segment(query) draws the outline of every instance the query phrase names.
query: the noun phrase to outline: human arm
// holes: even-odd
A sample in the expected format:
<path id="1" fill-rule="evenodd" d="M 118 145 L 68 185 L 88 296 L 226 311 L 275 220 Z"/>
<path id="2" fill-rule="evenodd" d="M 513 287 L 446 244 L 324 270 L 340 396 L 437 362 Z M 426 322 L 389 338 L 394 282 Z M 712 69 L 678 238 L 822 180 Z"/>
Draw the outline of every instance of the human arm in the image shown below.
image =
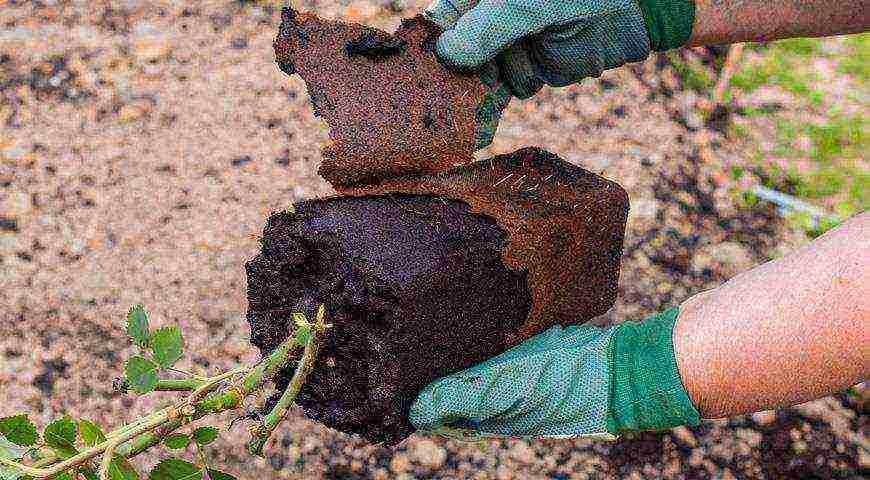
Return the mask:
<path id="1" fill-rule="evenodd" d="M 768 41 L 787 38 L 828 36 L 861 32 L 870 28 L 870 0 L 844 0 L 835 2 L 824 0 L 695 0 L 695 18 L 691 37 L 688 42 L 688 46 L 696 46 L 754 41 Z"/>
<path id="2" fill-rule="evenodd" d="M 604 70 L 645 59 L 651 51 L 663 51 L 687 45 L 693 46 L 754 40 L 761 41 L 800 36 L 820 36 L 864 31 L 870 28 L 870 0 L 844 0 L 840 2 L 820 0 L 541 0 L 436 0 L 427 10 L 427 14 L 447 30 L 438 40 L 437 53 L 446 63 L 461 68 L 477 68 L 484 64 L 497 66 L 515 97 L 528 99 L 544 85 L 565 86 L 591 76 L 598 76 Z"/>
<path id="3" fill-rule="evenodd" d="M 870 368 L 870 213 L 864 213 L 791 255 L 763 265 L 712 290 L 691 298 L 677 310 L 670 310 L 643 322 L 628 322 L 605 329 L 588 326 L 553 328 L 500 356 L 468 370 L 438 380 L 422 391 L 411 410 L 411 422 L 421 429 L 461 428 L 484 434 L 519 436 L 613 436 L 628 431 L 653 430 L 697 423 L 699 419 L 725 416 L 791 404 L 830 394 L 868 378 Z"/>
<path id="4" fill-rule="evenodd" d="M 683 303 L 674 334 L 675 352 L 683 382 L 703 417 L 721 417 L 799 403 L 833 393 L 870 378 L 870 211 L 853 218 L 792 254 L 762 265 L 735 277 L 719 287 L 692 297 Z"/>

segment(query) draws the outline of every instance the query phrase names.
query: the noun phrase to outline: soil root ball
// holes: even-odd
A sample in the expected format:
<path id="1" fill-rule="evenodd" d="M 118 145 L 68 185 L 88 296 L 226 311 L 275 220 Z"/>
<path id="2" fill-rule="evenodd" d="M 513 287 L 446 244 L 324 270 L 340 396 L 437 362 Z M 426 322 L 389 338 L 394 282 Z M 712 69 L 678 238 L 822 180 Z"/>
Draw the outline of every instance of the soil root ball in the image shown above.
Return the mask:
<path id="1" fill-rule="evenodd" d="M 582 323 L 606 311 L 614 302 L 628 198 L 619 186 L 539 149 L 526 149 L 431 176 L 398 178 L 371 188 L 344 191 L 348 195 L 296 203 L 294 211 L 272 214 L 264 228 L 261 252 L 247 264 L 249 312 L 253 343 L 265 354 L 277 346 L 293 330 L 292 313 L 299 311 L 311 316 L 320 303 L 327 305 L 328 321 L 335 326 L 327 332 L 316 368 L 296 400 L 308 416 L 338 430 L 362 436 L 371 441 L 394 444 L 413 432 L 406 415 L 418 392 L 432 380 L 483 361 L 554 324 Z M 286 371 L 277 383 L 283 390 L 292 372 Z"/>

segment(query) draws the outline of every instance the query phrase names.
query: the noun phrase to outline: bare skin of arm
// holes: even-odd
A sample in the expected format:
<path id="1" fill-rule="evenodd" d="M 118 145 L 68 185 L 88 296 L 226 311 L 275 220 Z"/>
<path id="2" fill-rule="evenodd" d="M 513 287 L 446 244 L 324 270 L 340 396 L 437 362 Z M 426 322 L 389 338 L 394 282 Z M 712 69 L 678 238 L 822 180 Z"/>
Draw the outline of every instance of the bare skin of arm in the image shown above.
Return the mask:
<path id="1" fill-rule="evenodd" d="M 692 36 L 689 41 L 689 46 L 711 45 L 751 41 L 767 41 L 784 38 L 825 36 L 861 32 L 870 28 L 870 0 L 696 0 L 696 13 Z"/>
<path id="2" fill-rule="evenodd" d="M 783 258 L 769 262 L 736 277 L 714 289 L 695 296 L 684 302 L 673 333 L 678 366 L 685 386 L 703 418 L 717 418 L 795 404 L 828 395 L 870 378 L 870 211 L 853 218 L 801 249 Z"/>

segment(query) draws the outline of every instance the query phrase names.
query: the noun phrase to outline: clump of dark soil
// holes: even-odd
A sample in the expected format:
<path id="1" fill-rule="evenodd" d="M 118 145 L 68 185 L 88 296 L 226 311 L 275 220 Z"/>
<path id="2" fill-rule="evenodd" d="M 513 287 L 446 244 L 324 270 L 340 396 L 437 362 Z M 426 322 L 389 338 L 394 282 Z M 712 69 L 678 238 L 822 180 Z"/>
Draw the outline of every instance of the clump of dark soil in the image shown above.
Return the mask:
<path id="1" fill-rule="evenodd" d="M 424 196 L 397 195 L 305 201 L 296 205 L 296 212 L 271 215 L 264 231 L 262 253 L 247 264 L 249 305 L 248 318 L 252 328 L 252 342 L 266 353 L 278 345 L 294 329 L 290 312 L 301 311 L 311 315 L 319 304 L 325 303 L 332 328 L 327 332 L 316 368 L 296 400 L 309 417 L 345 432 L 359 434 L 373 441 L 394 441 L 410 434 L 412 430 L 405 417 L 417 392 L 432 380 L 495 355 L 506 348 L 511 334 L 523 324 L 532 305 L 525 272 L 511 271 L 501 261 L 500 252 L 506 244 L 506 235 L 491 219 L 470 213 L 467 205 Z M 277 385 L 282 392 L 292 370 Z"/>
<path id="2" fill-rule="evenodd" d="M 455 168 L 436 175 L 399 177 L 383 180 L 378 184 L 338 189 L 347 196 L 394 192 L 435 195 L 465 202 L 475 211 L 491 217 L 508 232 L 509 242 L 502 255 L 505 264 L 514 269 L 528 271 L 534 306 L 518 340 L 527 338 L 554 324 L 579 323 L 606 312 L 616 299 L 620 262 L 629 205 L 627 193 L 617 184 L 569 163 L 542 149 L 527 147 L 514 152 Z"/>
<path id="3" fill-rule="evenodd" d="M 253 343 L 264 353 L 271 351 L 293 331 L 292 312 L 312 314 L 320 303 L 325 304 L 332 327 L 326 334 L 317 365 L 296 400 L 308 416 L 338 430 L 363 436 L 370 441 L 396 443 L 414 431 L 406 416 L 419 390 L 435 379 L 484 361 L 555 323 L 581 323 L 608 310 L 614 300 L 627 206 L 626 193 L 614 184 L 538 149 L 527 149 L 428 177 L 408 177 L 367 191 L 346 192 L 353 195 L 305 201 L 295 205 L 295 211 L 272 214 L 264 230 L 261 253 L 247 264 L 249 311 Z M 276 385 L 282 392 L 292 372 L 282 373 Z M 507 174 L 521 181 L 498 181 Z"/>
<path id="4" fill-rule="evenodd" d="M 405 20 L 394 34 L 361 25 L 322 19 L 310 13 L 298 13 L 288 7 L 282 11 L 282 22 L 274 46 L 277 64 L 287 75 L 299 74 L 305 82 L 316 114 L 330 125 L 330 144 L 323 149 L 323 162 L 318 172 L 333 185 L 348 185 L 396 175 L 440 172 L 456 164 L 471 162 L 476 143 L 476 109 L 488 91 L 475 74 L 451 71 L 438 62 L 434 52 L 435 40 L 442 29 L 422 16 Z"/>

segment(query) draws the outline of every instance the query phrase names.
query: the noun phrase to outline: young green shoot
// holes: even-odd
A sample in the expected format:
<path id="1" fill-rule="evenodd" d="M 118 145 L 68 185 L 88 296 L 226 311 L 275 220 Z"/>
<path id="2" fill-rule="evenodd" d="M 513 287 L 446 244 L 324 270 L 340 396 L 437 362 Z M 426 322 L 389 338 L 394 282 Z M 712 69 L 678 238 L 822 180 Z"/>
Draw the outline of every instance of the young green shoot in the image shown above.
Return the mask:
<path id="1" fill-rule="evenodd" d="M 212 415 L 244 408 L 246 399 L 266 386 L 267 382 L 286 367 L 294 350 L 301 347 L 303 352 L 290 385 L 264 421 L 251 430 L 257 433 L 249 445 L 251 452 L 261 456 L 263 447 L 282 420 L 314 365 L 322 333 L 331 326 L 325 323 L 325 307 L 321 305 L 314 323 L 309 323 L 301 313 L 295 313 L 296 332 L 267 356 L 252 365 L 237 368 L 209 377 L 186 372 L 173 366 L 183 357 L 184 341 L 180 327 L 170 326 L 151 331 L 149 316 L 139 304 L 128 312 L 125 330 L 140 352 L 125 362 L 125 377 L 115 383 L 115 389 L 122 392 L 133 391 L 143 396 L 156 391 L 184 393 L 179 400 L 106 433 L 100 425 L 85 419 L 77 420 L 65 416 L 49 424 L 40 435 L 35 425 L 23 414 L 0 418 L 0 480 L 44 479 L 71 480 L 82 477 L 88 480 L 137 480 L 141 478 L 128 460 L 160 444 L 170 451 L 184 451 L 192 442 L 196 448 L 196 463 L 173 457 L 161 461 L 146 476 L 152 480 L 232 480 L 233 476 L 208 466 L 204 449 L 218 438 L 219 430 L 211 426 L 194 426 L 195 422 Z M 180 372 L 187 378 L 161 378 L 162 374 Z M 179 433 L 181 427 L 189 427 L 189 434 Z"/>

